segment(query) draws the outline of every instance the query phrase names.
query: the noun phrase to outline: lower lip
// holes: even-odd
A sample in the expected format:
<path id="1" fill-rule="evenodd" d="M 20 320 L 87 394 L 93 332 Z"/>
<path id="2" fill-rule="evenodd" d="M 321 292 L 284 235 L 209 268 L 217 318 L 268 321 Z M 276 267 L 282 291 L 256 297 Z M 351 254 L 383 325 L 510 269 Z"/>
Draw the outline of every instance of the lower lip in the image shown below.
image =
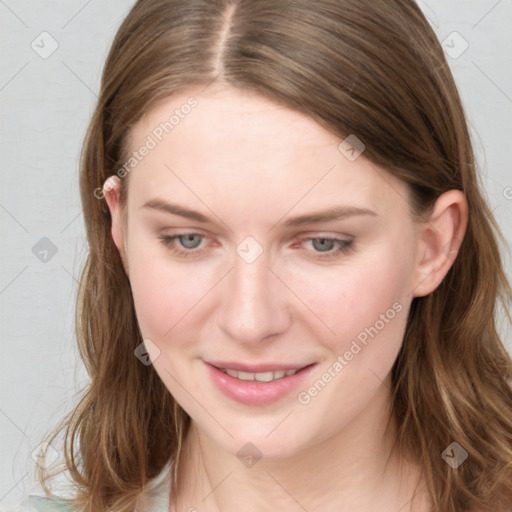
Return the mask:
<path id="1" fill-rule="evenodd" d="M 302 382 L 311 371 L 316 364 L 312 364 L 300 370 L 295 374 L 271 381 L 272 382 L 246 381 L 238 379 L 227 374 L 210 364 L 206 363 L 214 384 L 221 391 L 228 397 L 238 402 L 248 405 L 263 405 L 275 402 L 287 395 Z"/>

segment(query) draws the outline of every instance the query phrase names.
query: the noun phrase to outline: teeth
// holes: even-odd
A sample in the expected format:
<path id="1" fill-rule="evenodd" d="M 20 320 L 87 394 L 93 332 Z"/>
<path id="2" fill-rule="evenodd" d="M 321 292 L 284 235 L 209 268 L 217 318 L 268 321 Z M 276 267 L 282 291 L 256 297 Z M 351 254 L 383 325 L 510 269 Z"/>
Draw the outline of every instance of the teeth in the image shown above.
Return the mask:
<path id="1" fill-rule="evenodd" d="M 242 371 L 238 372 L 237 378 L 241 380 L 245 380 L 249 381 L 250 380 L 255 380 L 255 375 L 257 374 L 247 372 L 243 372 Z"/>
<path id="2" fill-rule="evenodd" d="M 295 374 L 298 370 L 284 370 L 255 373 L 246 372 L 229 369 L 220 369 L 225 373 L 231 376 L 240 380 L 249 381 L 270 382 L 276 380 Z"/>

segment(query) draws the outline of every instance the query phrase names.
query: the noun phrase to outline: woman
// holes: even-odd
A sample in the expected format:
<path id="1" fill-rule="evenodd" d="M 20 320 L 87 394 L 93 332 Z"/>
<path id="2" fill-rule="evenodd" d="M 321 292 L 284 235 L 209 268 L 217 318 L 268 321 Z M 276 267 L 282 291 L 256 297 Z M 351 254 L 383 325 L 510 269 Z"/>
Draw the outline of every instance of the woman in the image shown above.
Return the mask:
<path id="1" fill-rule="evenodd" d="M 65 429 L 65 466 L 77 488 L 73 502 L 31 499 L 31 506 L 85 510 L 258 511 L 264 510 L 503 511 L 512 508 L 512 420 L 511 361 L 494 328 L 498 298 L 507 309 L 510 296 L 497 245 L 498 229 L 479 189 L 468 131 L 458 92 L 438 41 L 417 5 L 411 0 L 364 2 L 358 0 L 226 1 L 139 0 L 120 27 L 105 65 L 100 96 L 85 143 L 79 180 L 90 252 L 82 277 L 77 310 L 77 336 L 91 382 L 82 400 L 49 441 Z"/>

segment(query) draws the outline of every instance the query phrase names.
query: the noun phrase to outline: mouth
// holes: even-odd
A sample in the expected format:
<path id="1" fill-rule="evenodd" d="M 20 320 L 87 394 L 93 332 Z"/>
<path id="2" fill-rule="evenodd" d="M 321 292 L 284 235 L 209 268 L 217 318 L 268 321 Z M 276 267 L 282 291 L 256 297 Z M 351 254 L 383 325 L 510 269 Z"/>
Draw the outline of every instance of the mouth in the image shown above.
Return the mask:
<path id="1" fill-rule="evenodd" d="M 226 396 L 236 401 L 249 405 L 265 405 L 285 398 L 305 380 L 317 363 L 310 363 L 293 365 L 289 364 L 268 364 L 252 365 L 230 362 L 205 362 L 209 371 L 210 377 L 217 388 Z"/>

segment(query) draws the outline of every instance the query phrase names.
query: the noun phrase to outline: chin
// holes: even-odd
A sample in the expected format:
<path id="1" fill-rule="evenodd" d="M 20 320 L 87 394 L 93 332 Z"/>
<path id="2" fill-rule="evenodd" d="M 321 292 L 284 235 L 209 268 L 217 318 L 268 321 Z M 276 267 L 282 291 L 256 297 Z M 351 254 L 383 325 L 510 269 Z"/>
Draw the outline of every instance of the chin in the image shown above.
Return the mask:
<path id="1" fill-rule="evenodd" d="M 275 421 L 272 428 L 267 428 L 268 422 L 262 423 L 255 420 L 246 420 L 248 423 L 240 422 L 230 430 L 234 438 L 224 435 L 220 438 L 217 431 L 215 436 L 208 434 L 221 449 L 237 457 L 243 462 L 246 457 L 252 457 L 259 460 L 286 459 L 294 456 L 315 443 L 310 434 L 304 431 L 305 425 L 301 423 L 300 428 L 302 432 L 293 431 L 288 424 L 288 428 L 276 427 L 284 416 Z"/>

